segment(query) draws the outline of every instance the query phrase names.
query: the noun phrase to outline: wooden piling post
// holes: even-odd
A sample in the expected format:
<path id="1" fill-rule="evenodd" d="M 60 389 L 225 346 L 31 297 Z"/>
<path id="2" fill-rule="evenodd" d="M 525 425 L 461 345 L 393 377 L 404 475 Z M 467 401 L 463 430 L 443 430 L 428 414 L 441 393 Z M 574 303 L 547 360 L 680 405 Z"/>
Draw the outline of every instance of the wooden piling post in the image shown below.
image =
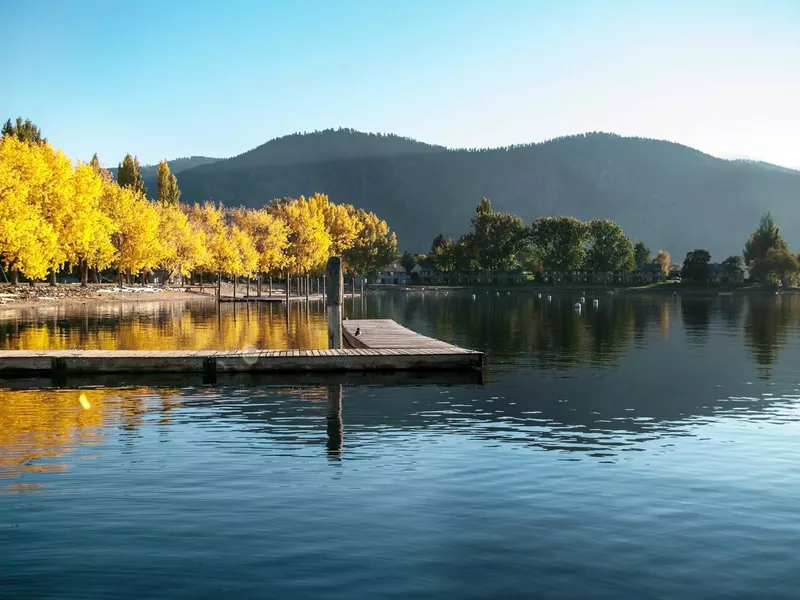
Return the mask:
<path id="1" fill-rule="evenodd" d="M 269 277 L 269 295 L 271 298 L 273 291 L 273 282 L 271 274 Z"/>
<path id="2" fill-rule="evenodd" d="M 326 276 L 323 275 L 322 280 L 322 299 L 324 304 L 326 300 L 326 289 L 327 285 L 326 281 Z"/>
<path id="3" fill-rule="evenodd" d="M 289 305 L 290 297 L 290 289 L 291 279 L 289 274 L 287 271 L 286 280 L 286 284 L 285 297 L 287 305 L 287 310 Z"/>
<path id="4" fill-rule="evenodd" d="M 327 299 L 326 303 L 328 331 L 328 345 L 329 349 L 341 349 L 343 345 L 342 342 L 342 324 L 343 290 L 344 285 L 341 259 L 338 257 L 332 257 L 327 261 L 326 270 L 326 293 Z"/>
<path id="5" fill-rule="evenodd" d="M 310 299 L 310 275 L 306 273 L 304 285 L 305 285 L 305 299 L 307 303 Z"/>

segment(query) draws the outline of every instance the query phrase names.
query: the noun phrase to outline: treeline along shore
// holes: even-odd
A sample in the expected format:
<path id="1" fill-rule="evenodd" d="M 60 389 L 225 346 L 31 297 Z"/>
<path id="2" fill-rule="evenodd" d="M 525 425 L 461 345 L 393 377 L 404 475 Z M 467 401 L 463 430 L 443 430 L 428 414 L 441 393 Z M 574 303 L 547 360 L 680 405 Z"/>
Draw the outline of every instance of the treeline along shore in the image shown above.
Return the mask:
<path id="1" fill-rule="evenodd" d="M 523 272 L 525 277 L 548 283 L 630 281 L 629 275 L 649 264 L 664 277 L 672 274 L 697 283 L 707 283 L 721 272 L 738 281 L 747 267 L 752 280 L 787 285 L 795 280 L 800 266 L 768 212 L 745 244 L 744 253 L 713 264 L 709 252 L 701 248 L 688 252 L 683 264 L 672 264 L 669 252 L 661 249 L 654 257 L 644 242 L 636 243 L 611 219 L 582 220 L 568 216 L 538 217 L 528 226 L 516 215 L 494 211 L 489 198 L 482 199 L 474 212 L 470 231 L 456 239 L 436 236 L 427 255 L 398 255 L 396 236 L 379 216 L 348 204 L 333 203 L 323 192 L 295 198 L 267 199 L 261 208 L 226 207 L 212 202 L 182 204 L 180 186 L 165 160 L 158 165 L 156 198 L 148 199 L 138 160 L 128 154 L 118 166 L 116 179 L 100 165 L 96 154 L 89 163 L 74 162 L 50 145 L 36 125 L 20 118 L 4 125 L 0 142 L 0 249 L 4 278 L 13 285 L 48 280 L 53 285 L 74 272 L 83 287 L 91 281 L 148 282 L 157 271 L 161 283 L 176 279 L 211 283 L 238 277 L 287 276 L 322 275 L 327 258 L 341 256 L 346 274 L 379 280 L 381 273 L 399 260 L 410 274 L 416 265 L 426 264 L 442 282 L 478 281 L 497 282 L 496 273 Z"/>

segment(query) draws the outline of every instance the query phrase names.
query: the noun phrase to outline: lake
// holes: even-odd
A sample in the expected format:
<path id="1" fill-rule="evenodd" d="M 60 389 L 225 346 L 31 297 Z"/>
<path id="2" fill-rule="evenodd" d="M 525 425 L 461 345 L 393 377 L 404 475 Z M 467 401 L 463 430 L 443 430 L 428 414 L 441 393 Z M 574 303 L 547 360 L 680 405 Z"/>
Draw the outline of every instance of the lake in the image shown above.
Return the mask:
<path id="1" fill-rule="evenodd" d="M 796 551 L 800 544 L 800 296 L 707 297 L 599 295 L 599 308 L 572 309 L 578 294 L 538 300 L 534 294 L 429 292 L 372 294 L 346 302 L 348 317 L 389 317 L 416 331 L 489 354 L 485 376 L 299 377 L 224 377 L 211 387 L 192 377 L 134 376 L 69 381 L 70 388 L 51 389 L 45 380 L 0 382 L 0 483 L 0 598 L 682 598 L 796 598 L 800 580 Z M 151 302 L 30 309 L 0 308 L 0 348 L 322 348 L 327 343 L 322 305 L 279 307 L 204 303 Z"/>

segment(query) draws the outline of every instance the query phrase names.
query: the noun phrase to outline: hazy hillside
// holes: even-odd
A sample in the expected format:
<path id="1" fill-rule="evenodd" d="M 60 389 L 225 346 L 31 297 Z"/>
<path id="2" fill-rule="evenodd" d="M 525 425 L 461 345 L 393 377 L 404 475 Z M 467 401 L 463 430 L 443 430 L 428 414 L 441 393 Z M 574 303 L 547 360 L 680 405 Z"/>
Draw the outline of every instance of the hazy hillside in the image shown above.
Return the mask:
<path id="1" fill-rule="evenodd" d="M 350 202 L 385 217 L 398 234 L 401 248 L 424 252 L 437 232 L 455 236 L 467 230 L 472 210 L 483 195 L 491 198 L 495 209 L 517 213 L 528 223 L 538 216 L 568 214 L 581 218 L 608 217 L 618 221 L 635 240 L 642 239 L 654 250 L 664 247 L 677 259 L 689 249 L 706 246 L 718 260 L 739 251 L 764 210 L 772 210 L 791 245 L 800 246 L 800 173 L 754 162 L 721 160 L 675 143 L 597 133 L 562 138 L 533 145 L 475 151 L 449 150 L 398 137 L 332 130 L 304 135 L 298 134 L 277 139 L 237 157 L 181 171 L 178 176 L 185 201 L 212 199 L 231 205 L 259 206 L 273 198 L 324 191 L 336 202 Z"/>

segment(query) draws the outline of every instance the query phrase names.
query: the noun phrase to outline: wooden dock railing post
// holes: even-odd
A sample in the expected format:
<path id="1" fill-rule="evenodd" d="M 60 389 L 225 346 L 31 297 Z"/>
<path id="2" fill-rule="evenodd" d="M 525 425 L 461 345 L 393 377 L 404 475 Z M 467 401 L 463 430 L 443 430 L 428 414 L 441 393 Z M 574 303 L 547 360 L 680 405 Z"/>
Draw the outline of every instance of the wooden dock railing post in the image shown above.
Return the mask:
<path id="1" fill-rule="evenodd" d="M 342 316 L 343 294 L 343 277 L 341 259 L 338 257 L 332 257 L 328 259 L 326 267 L 326 294 L 327 298 L 326 302 L 328 333 L 328 345 L 329 349 L 341 349 L 343 345 L 342 340 Z"/>

